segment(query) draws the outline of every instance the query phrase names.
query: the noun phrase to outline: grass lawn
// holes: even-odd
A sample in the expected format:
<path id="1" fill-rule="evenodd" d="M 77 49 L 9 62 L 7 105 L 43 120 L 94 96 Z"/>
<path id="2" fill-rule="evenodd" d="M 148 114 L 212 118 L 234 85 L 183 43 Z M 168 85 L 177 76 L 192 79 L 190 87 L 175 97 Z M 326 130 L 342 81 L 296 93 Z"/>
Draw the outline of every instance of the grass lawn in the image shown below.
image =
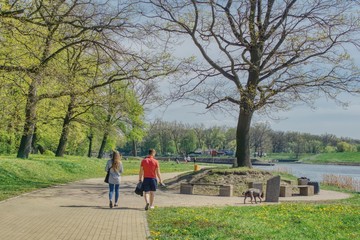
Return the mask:
<path id="1" fill-rule="evenodd" d="M 151 235 L 151 239 L 162 239 L 166 240 L 177 239 L 202 239 L 206 240 L 217 239 L 277 239 L 291 240 L 318 239 L 360 239 L 360 197 L 358 193 L 352 199 L 328 204 L 290 203 L 285 203 L 273 205 L 252 206 L 240 207 L 225 207 L 157 208 L 153 211 L 147 212 Z"/>
<path id="2" fill-rule="evenodd" d="M 259 159 L 261 160 L 269 160 L 267 161 L 276 160 L 296 160 L 301 162 L 319 164 L 343 164 L 356 165 L 360 165 L 360 152 L 335 152 L 333 153 L 308 154 L 301 154 L 298 159 L 297 159 L 295 155 L 290 153 L 274 153 L 268 154 L 268 156 L 264 158 Z"/>
<path id="3" fill-rule="evenodd" d="M 29 159 L 18 159 L 13 156 L 0 156 L 0 201 L 30 191 L 54 185 L 61 184 L 83 179 L 92 178 L 105 177 L 105 173 L 104 168 L 107 160 L 105 159 L 100 160 L 96 158 L 92 158 L 73 156 L 67 156 L 59 158 L 49 156 L 37 155 L 31 155 Z M 192 164 L 177 164 L 174 162 L 160 162 L 161 172 L 180 172 L 194 169 Z M 140 162 L 141 158 L 132 158 L 134 159 L 124 160 L 124 175 L 131 175 L 138 174 Z"/>
<path id="4" fill-rule="evenodd" d="M 360 239 L 360 194 L 356 193 L 353 198 L 324 204 L 306 203 L 286 203 L 271 205 L 263 205 L 239 207 L 157 208 L 147 212 L 148 220 L 152 239 L 275 239 Z M 37 155 L 31 155 L 30 159 L 18 159 L 12 156 L 0 156 L 0 200 L 2 200 L 36 189 L 88 178 L 102 178 L 106 175 L 104 169 L 106 161 L 93 158 L 69 156 L 59 158 Z M 192 164 L 177 164 L 173 162 L 162 162 L 160 164 L 162 172 L 180 172 L 194 169 Z M 130 175 L 137 174 L 141 158 L 123 160 L 125 170 L 124 175 Z"/>
<path id="5" fill-rule="evenodd" d="M 336 164 L 341 163 L 349 163 L 360 164 L 360 152 L 337 152 L 333 153 L 325 153 L 308 156 L 305 156 L 300 159 L 300 161 L 321 164 L 327 164 L 332 163 Z"/>

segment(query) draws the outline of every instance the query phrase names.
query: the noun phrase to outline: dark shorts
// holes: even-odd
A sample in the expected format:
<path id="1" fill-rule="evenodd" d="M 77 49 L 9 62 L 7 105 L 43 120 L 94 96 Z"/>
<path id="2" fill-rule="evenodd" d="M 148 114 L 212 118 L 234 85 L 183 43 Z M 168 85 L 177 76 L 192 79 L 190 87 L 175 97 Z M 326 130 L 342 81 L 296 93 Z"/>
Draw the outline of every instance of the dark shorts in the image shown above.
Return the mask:
<path id="1" fill-rule="evenodd" d="M 146 192 L 152 191 L 156 191 L 157 187 L 157 179 L 155 178 L 144 178 L 143 185 L 143 190 Z"/>

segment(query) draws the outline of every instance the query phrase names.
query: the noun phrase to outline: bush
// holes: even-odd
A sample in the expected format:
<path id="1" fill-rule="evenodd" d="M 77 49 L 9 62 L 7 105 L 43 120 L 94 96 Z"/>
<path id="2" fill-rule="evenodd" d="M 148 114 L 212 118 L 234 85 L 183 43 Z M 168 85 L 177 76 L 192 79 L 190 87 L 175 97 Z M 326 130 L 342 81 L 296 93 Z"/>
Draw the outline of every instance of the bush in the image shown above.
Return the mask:
<path id="1" fill-rule="evenodd" d="M 14 135 L 8 134 L 8 133 L 4 131 L 0 131 L 0 154 L 10 154 L 14 153 L 15 149 L 15 140 L 14 142 L 15 137 Z"/>
<path id="2" fill-rule="evenodd" d="M 55 153 L 49 150 L 45 150 L 43 154 L 44 155 L 49 156 L 53 156 L 54 158 L 55 154 Z"/>
<path id="3" fill-rule="evenodd" d="M 349 143 L 345 142 L 341 141 L 343 142 L 339 142 L 337 145 L 337 151 L 340 152 L 350 152 L 351 150 L 351 145 Z"/>
<path id="4" fill-rule="evenodd" d="M 336 148 L 332 146 L 326 146 L 324 149 L 324 153 L 331 153 L 336 152 Z"/>

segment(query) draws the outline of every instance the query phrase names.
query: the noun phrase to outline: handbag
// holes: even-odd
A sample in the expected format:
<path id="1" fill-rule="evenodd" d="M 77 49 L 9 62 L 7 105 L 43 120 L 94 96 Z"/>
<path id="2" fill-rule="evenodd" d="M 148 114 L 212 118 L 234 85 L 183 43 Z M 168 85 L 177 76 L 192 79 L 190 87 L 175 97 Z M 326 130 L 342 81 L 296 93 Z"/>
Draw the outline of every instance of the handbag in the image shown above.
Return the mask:
<path id="1" fill-rule="evenodd" d="M 105 183 L 109 183 L 109 182 L 110 168 L 107 172 L 106 176 L 104 180 Z"/>
<path id="2" fill-rule="evenodd" d="M 140 182 L 136 185 L 135 192 L 136 194 L 142 196 L 143 196 L 143 189 L 142 182 Z"/>

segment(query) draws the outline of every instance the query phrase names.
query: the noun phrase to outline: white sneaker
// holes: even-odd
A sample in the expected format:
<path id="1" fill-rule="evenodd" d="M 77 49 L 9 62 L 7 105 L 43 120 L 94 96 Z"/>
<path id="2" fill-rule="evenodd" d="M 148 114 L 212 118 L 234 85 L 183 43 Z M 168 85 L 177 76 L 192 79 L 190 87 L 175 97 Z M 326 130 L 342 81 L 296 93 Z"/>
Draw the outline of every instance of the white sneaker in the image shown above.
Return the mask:
<path id="1" fill-rule="evenodd" d="M 155 207 L 154 206 L 150 206 L 150 209 L 154 209 Z"/>

